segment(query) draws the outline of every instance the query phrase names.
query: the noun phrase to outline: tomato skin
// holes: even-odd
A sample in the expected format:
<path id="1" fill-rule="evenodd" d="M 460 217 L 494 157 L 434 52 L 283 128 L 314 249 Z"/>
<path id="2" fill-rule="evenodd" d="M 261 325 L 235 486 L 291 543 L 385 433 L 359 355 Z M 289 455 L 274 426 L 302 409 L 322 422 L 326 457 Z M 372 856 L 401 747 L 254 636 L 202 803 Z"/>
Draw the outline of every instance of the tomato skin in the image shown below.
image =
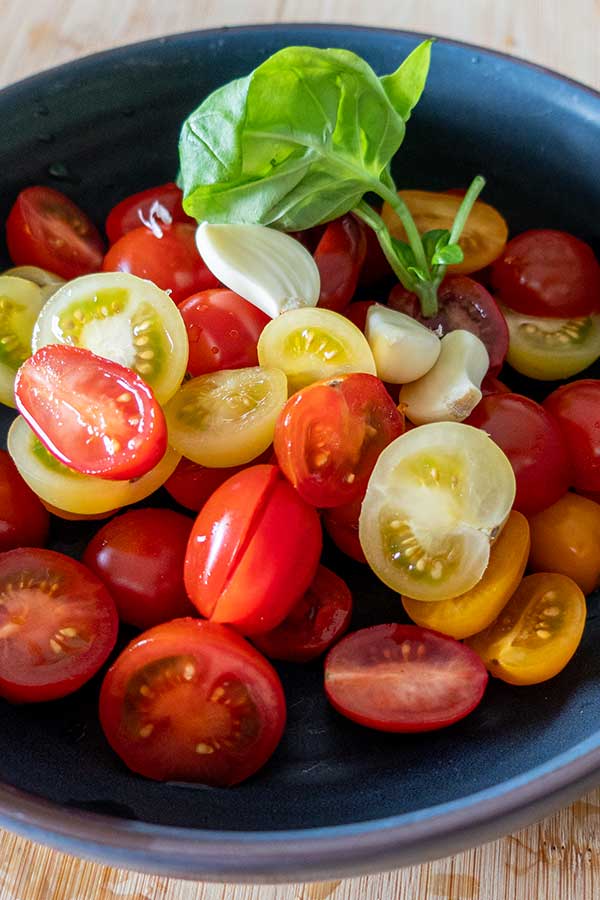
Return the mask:
<path id="1" fill-rule="evenodd" d="M 252 635 L 270 631 L 281 622 L 308 588 L 316 571 L 322 547 L 322 536 L 319 518 L 315 510 L 301 499 L 276 466 L 260 465 L 250 467 L 232 477 L 213 493 L 200 512 L 192 529 L 184 566 L 184 579 L 188 595 L 201 614 L 213 621 L 232 625 L 243 634 Z"/>
<path id="2" fill-rule="evenodd" d="M 600 310 L 600 266 L 588 244 L 565 232 L 548 229 L 535 229 L 524 232 L 509 241 L 502 256 L 492 265 L 492 284 L 502 302 L 511 309 L 527 315 L 566 318 L 586 316 Z"/>
<path id="3" fill-rule="evenodd" d="M 49 514 L 37 496 L 22 479 L 8 452 L 0 449 L 0 553 L 22 546 L 33 547 L 43 546 L 47 538 L 49 526 Z"/>
<path id="4" fill-rule="evenodd" d="M 494 376 L 488 373 L 483 380 L 481 387 L 482 396 L 485 397 L 492 394 L 503 393 L 511 393 L 511 390 L 504 383 Z"/>
<path id="5" fill-rule="evenodd" d="M 263 329 L 270 320 L 267 315 L 232 291 L 214 289 L 194 294 L 178 306 L 185 324 L 190 348 L 188 370 L 194 377 L 218 370 L 258 366 L 257 342 Z"/>
<path id="6" fill-rule="evenodd" d="M 0 622 L 3 652 L 0 661 L 0 696 L 17 703 L 53 700 L 73 692 L 91 678 L 104 663 L 115 645 L 118 628 L 118 619 L 114 603 L 102 582 L 79 562 L 54 551 L 28 548 L 10 550 L 0 555 L 0 591 L 4 600 Z"/>
<path id="7" fill-rule="evenodd" d="M 114 518 L 98 531 L 86 548 L 82 560 L 105 584 L 115 602 L 120 620 L 141 629 L 149 628 L 175 618 L 193 615 L 194 609 L 187 598 L 183 581 L 183 565 L 189 536 L 193 522 L 186 516 L 168 509 L 144 508 L 128 511 Z"/>
<path id="8" fill-rule="evenodd" d="M 378 730 L 401 733 L 428 731 L 448 726 L 467 715 L 479 704 L 488 681 L 487 672 L 476 654 L 464 645 L 447 636 L 413 625 L 383 624 L 349 634 L 331 649 L 325 661 L 325 690 L 328 700 L 337 711 L 361 725 Z"/>
<path id="9" fill-rule="evenodd" d="M 505 453 L 514 469 L 517 487 L 514 508 L 528 517 L 555 503 L 569 488 L 571 475 L 565 443 L 556 424 L 546 410 L 530 398 L 514 393 L 491 394 L 483 398 L 465 423 L 484 430 Z"/>
<path id="10" fill-rule="evenodd" d="M 381 451 L 404 431 L 404 418 L 377 377 L 367 374 L 354 373 L 314 383 L 292 395 L 280 414 L 275 431 L 274 448 L 281 469 L 305 501 L 321 508 L 341 506 L 364 495 L 370 474 Z"/>
<path id="11" fill-rule="evenodd" d="M 306 593 L 299 600 L 281 624 L 271 631 L 254 637 L 252 642 L 269 658 L 294 662 L 308 662 L 323 654 L 348 628 L 352 612 L 352 596 L 345 582 L 339 576 L 320 564 L 314 578 Z"/>
<path id="12" fill-rule="evenodd" d="M 600 578 L 600 505 L 590 500 L 572 493 L 567 493 L 554 504 L 531 518 L 531 547 L 529 567 L 532 572 L 556 572 L 570 577 L 585 594 L 591 593 L 598 585 Z"/>
<path id="13" fill-rule="evenodd" d="M 318 306 L 339 312 L 343 311 L 354 295 L 367 250 L 367 240 L 364 227 L 354 216 L 348 214 L 329 223 L 314 253 L 314 258 L 320 273 L 321 287 Z"/>
<path id="14" fill-rule="evenodd" d="M 325 529 L 337 548 L 359 563 L 367 563 L 359 538 L 359 520 L 363 498 L 361 496 L 355 500 L 345 505 L 324 510 L 322 520 Z"/>
<path id="15" fill-rule="evenodd" d="M 6 224 L 6 236 L 9 253 L 15 266 L 31 265 L 46 269 L 68 280 L 101 269 L 104 247 L 103 241 L 98 231 L 89 218 L 65 195 L 49 187 L 33 186 L 20 192 L 9 214 Z"/>
<path id="16" fill-rule="evenodd" d="M 369 289 L 379 285 L 384 281 L 395 277 L 393 271 L 384 254 L 378 239 L 373 229 L 369 227 L 365 227 L 366 241 L 366 253 L 364 262 L 362 266 L 359 278 L 359 287 Z"/>
<path id="17" fill-rule="evenodd" d="M 397 284 L 390 294 L 388 302 L 391 307 L 411 316 L 441 336 L 453 330 L 463 329 L 471 332 L 481 339 L 485 345 L 490 359 L 489 374 L 498 375 L 508 351 L 509 341 L 508 327 L 497 303 L 485 287 L 472 279 L 462 275 L 452 275 L 445 278 L 438 292 L 439 308 L 437 314 L 430 318 L 423 317 L 420 308 L 420 302 L 416 296 L 405 289 L 401 284 Z"/>
<path id="18" fill-rule="evenodd" d="M 208 289 L 220 287 L 220 283 L 205 265 L 196 247 L 194 225 L 176 222 L 169 226 L 161 226 L 162 237 L 157 237 L 149 228 L 142 226 L 129 231 L 110 248 L 102 263 L 102 271 L 124 271 L 152 281 L 162 290 L 170 291 L 173 301 L 178 304 L 191 295 Z"/>
<path id="19" fill-rule="evenodd" d="M 245 640 L 227 627 L 197 619 L 183 618 L 160 625 L 143 633 L 126 648 L 109 670 L 102 685 L 99 710 L 102 728 L 110 745 L 132 771 L 154 780 L 198 782 L 218 786 L 235 785 L 256 772 L 271 756 L 282 736 L 286 717 L 285 699 L 279 678 L 269 662 Z"/>
<path id="20" fill-rule="evenodd" d="M 566 444 L 572 469 L 572 485 L 579 491 L 600 491 L 600 380 L 586 379 L 572 382 L 562 386 L 550 394 L 543 403 L 544 408 L 556 422 Z"/>
<path id="21" fill-rule="evenodd" d="M 375 300 L 368 300 L 366 301 L 355 301 L 350 303 L 342 311 L 344 316 L 346 316 L 351 321 L 365 334 L 367 314 L 370 307 L 377 304 Z"/>
<path id="22" fill-rule="evenodd" d="M 198 512 L 217 488 L 234 475 L 248 467 L 248 463 L 235 467 L 212 468 L 200 465 L 182 456 L 177 468 L 163 486 L 178 504 L 192 510 Z M 250 464 L 256 465 L 264 463 L 277 463 L 273 458 L 273 452 L 270 446 L 266 451 Z"/>
<path id="23" fill-rule="evenodd" d="M 182 205 L 182 191 L 175 183 L 170 182 L 165 184 L 143 190 L 127 197 L 114 206 L 108 215 L 105 225 L 105 229 L 110 245 L 114 244 L 125 234 L 143 225 L 143 219 L 148 220 L 153 203 L 158 203 L 167 210 L 174 222 L 195 223 L 184 211 Z"/>

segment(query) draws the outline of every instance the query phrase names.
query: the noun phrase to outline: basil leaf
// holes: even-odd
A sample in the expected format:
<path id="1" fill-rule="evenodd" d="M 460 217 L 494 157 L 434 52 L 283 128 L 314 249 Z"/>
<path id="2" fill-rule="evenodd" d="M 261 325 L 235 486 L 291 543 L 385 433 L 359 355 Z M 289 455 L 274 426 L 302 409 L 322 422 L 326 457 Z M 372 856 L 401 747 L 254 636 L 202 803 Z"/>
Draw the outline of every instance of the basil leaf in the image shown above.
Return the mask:
<path id="1" fill-rule="evenodd" d="M 448 245 L 450 237 L 450 232 L 446 229 L 434 229 L 421 235 L 425 255 L 428 261 L 431 261 L 436 252 L 443 247 Z"/>
<path id="2" fill-rule="evenodd" d="M 447 244 L 449 245 L 438 248 L 430 260 L 433 265 L 451 265 L 461 263 L 464 259 L 464 254 L 461 247 L 457 244 Z"/>
<path id="3" fill-rule="evenodd" d="M 427 40 L 419 45 L 403 62 L 394 73 L 382 77 L 381 82 L 392 104 L 397 112 L 405 122 L 409 119 L 412 111 L 417 104 L 423 92 L 429 71 L 432 40 Z"/>

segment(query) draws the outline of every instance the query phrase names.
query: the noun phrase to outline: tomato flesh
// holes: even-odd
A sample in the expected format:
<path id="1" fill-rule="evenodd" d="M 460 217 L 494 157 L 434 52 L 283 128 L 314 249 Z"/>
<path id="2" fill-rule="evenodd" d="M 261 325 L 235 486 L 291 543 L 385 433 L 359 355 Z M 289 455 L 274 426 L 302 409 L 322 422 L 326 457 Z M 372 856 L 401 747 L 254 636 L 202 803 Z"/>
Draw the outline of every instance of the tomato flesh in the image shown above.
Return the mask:
<path id="1" fill-rule="evenodd" d="M 566 444 L 572 469 L 572 485 L 579 491 L 600 491 L 600 380 L 584 379 L 562 386 L 549 395 L 544 402 L 544 407 L 557 424 Z"/>
<path id="2" fill-rule="evenodd" d="M 36 494 L 32 491 L 20 475 L 15 465 L 6 451 L 0 449 L 0 553 L 22 546 L 30 547 L 43 546 L 47 537 L 49 526 L 49 518 L 48 513 Z"/>
<path id="3" fill-rule="evenodd" d="M 348 214 L 328 224 L 314 254 L 314 258 L 319 270 L 321 286 L 318 306 L 339 312 L 343 311 L 354 295 L 367 250 L 367 243 L 364 226 L 353 216 Z"/>
<path id="4" fill-rule="evenodd" d="M 190 224 L 194 222 L 184 211 L 182 205 L 182 191 L 175 183 L 171 182 L 158 186 L 149 188 L 129 196 L 113 207 L 106 220 L 105 229 L 109 241 L 112 245 L 125 234 L 139 227 L 149 220 L 158 203 L 166 212 L 173 222 L 186 222 Z M 161 221 L 160 210 L 157 221 Z"/>

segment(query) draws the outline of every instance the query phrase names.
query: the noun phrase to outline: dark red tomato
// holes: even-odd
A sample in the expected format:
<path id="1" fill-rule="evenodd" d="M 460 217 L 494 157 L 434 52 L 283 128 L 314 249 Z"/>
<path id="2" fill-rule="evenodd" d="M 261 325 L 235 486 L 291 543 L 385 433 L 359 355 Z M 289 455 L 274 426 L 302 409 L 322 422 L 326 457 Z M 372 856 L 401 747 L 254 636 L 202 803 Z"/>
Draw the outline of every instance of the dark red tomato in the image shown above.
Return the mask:
<path id="1" fill-rule="evenodd" d="M 164 415 L 150 387 L 131 369 L 96 355 L 87 349 L 55 344 L 42 347 L 20 367 L 15 380 L 15 396 L 17 407 L 44 446 L 64 464 L 79 472 L 119 480 L 136 478 L 146 473 L 161 460 L 167 450 L 167 430 Z"/>
<path id="2" fill-rule="evenodd" d="M 0 554 L 0 638 L 2 650 L 0 657 L 0 695 L 14 702 L 35 702 L 55 699 L 73 692 L 93 676 L 104 663 L 116 643 L 118 620 L 114 603 L 102 582 L 78 562 L 62 554 L 47 550 L 24 548 Z"/>
<path id="3" fill-rule="evenodd" d="M 364 334 L 366 327 L 366 320 L 368 311 L 371 306 L 377 305 L 375 300 L 368 300 L 366 301 L 356 301 L 351 303 L 342 311 L 344 316 L 350 319 Z"/>
<path id="4" fill-rule="evenodd" d="M 150 280 L 163 290 L 169 290 L 175 303 L 179 303 L 191 295 L 203 290 L 220 287 L 220 283 L 204 263 L 196 247 L 194 225 L 178 222 L 160 228 L 160 237 L 149 228 L 144 226 L 129 231 L 110 248 L 102 264 L 103 271 L 123 271 Z"/>
<path id="5" fill-rule="evenodd" d="M 514 508 L 527 516 L 533 515 L 556 502 L 568 489 L 570 481 L 570 470 L 565 443 L 556 424 L 544 408 L 531 399 L 514 393 L 489 394 L 482 399 L 465 423 L 484 430 L 504 452 L 512 465 L 516 480 L 516 494 Z"/>
<path id="6" fill-rule="evenodd" d="M 203 783 L 216 786 L 226 786 L 241 782 L 262 767 L 273 753 L 282 735 L 286 716 L 285 699 L 279 678 L 269 662 L 244 639 L 225 626 L 190 618 L 162 624 L 142 634 L 127 647 L 107 673 L 100 694 L 100 721 L 108 742 L 131 770 L 153 780 Z"/>
<path id="7" fill-rule="evenodd" d="M 572 382 L 559 388 L 547 397 L 543 406 L 556 422 L 565 441 L 572 469 L 572 484 L 578 491 L 595 492 L 600 491 L 600 380 L 587 379 Z"/>
<path id="8" fill-rule="evenodd" d="M 363 496 L 361 496 L 347 505 L 326 509 L 323 514 L 322 520 L 325 530 L 338 548 L 357 562 L 367 563 L 359 538 L 359 518 L 362 506 Z"/>
<path id="9" fill-rule="evenodd" d="M 190 346 L 188 370 L 194 377 L 218 370 L 258 366 L 257 345 L 260 334 L 271 318 L 234 292 L 224 289 L 216 289 L 194 294 L 178 306 L 185 324 Z"/>
<path id="10" fill-rule="evenodd" d="M 176 469 L 164 485 L 166 489 L 176 502 L 189 509 L 199 511 L 218 487 L 234 475 L 248 467 L 248 464 L 226 468 L 210 468 L 195 463 L 183 457 L 178 464 Z M 254 460 L 252 466 L 264 463 L 275 463 L 273 451 L 270 446 L 266 451 Z"/>
<path id="11" fill-rule="evenodd" d="M 566 318 L 587 316 L 600 310 L 600 267 L 590 246 L 569 233 L 547 229 L 525 231 L 509 241 L 502 256 L 492 265 L 492 284 L 502 302 L 511 309 L 527 315 Z"/>
<path id="12" fill-rule="evenodd" d="M 314 258 L 320 273 L 321 288 L 318 306 L 340 312 L 345 308 L 354 295 L 363 263 L 365 259 L 367 247 L 365 228 L 354 216 L 348 214 L 329 223 L 315 251 Z"/>
<path id="13" fill-rule="evenodd" d="M 391 307 L 411 316 L 442 336 L 452 330 L 463 329 L 471 332 L 481 339 L 485 345 L 490 359 L 489 374 L 496 375 L 502 366 L 508 349 L 509 336 L 506 322 L 497 304 L 489 292 L 480 284 L 471 278 L 460 275 L 451 275 L 444 280 L 438 293 L 439 309 L 436 316 L 429 318 L 422 317 L 418 298 L 409 292 L 400 284 L 396 285 L 390 295 L 388 303 Z"/>
<path id="14" fill-rule="evenodd" d="M 255 644 L 268 658 L 296 662 L 307 662 L 316 658 L 326 651 L 348 628 L 352 612 L 352 596 L 348 587 L 342 579 L 326 567 L 320 565 L 308 590 L 293 608 L 286 618 L 278 627 L 271 631 L 252 638 Z"/>
<path id="15" fill-rule="evenodd" d="M 184 211 L 182 205 L 182 192 L 175 183 L 171 182 L 166 184 L 147 189 L 134 194 L 126 198 L 113 207 L 106 220 L 105 229 L 109 241 L 112 245 L 125 234 L 143 225 L 150 220 L 151 215 L 156 214 L 159 226 L 166 223 L 161 214 L 162 210 L 166 210 L 167 216 L 174 222 L 196 223 Z"/>
<path id="16" fill-rule="evenodd" d="M 311 228 L 298 231 L 289 232 L 289 234 L 301 243 L 312 254 L 314 253 L 325 230 L 326 225 L 319 225 Z"/>
<path id="17" fill-rule="evenodd" d="M 488 373 L 484 378 L 481 387 L 482 396 L 485 397 L 491 394 L 504 393 L 511 393 L 510 389 L 496 377 Z"/>
<path id="18" fill-rule="evenodd" d="M 142 508 L 127 511 L 113 519 L 101 528 L 89 543 L 83 556 L 83 561 L 105 584 L 116 604 L 120 620 L 141 629 L 149 628 L 175 618 L 192 615 L 196 612 L 187 598 L 183 581 L 183 564 L 193 520 L 170 509 Z"/>
<path id="19" fill-rule="evenodd" d="M 8 453 L 0 449 L 0 552 L 8 551 L 20 546 L 30 547 L 43 546 L 47 537 L 49 526 L 49 514 L 37 496 L 23 480 Z"/>
<path id="20" fill-rule="evenodd" d="M 379 285 L 384 281 L 395 277 L 393 271 L 384 254 L 378 239 L 372 228 L 365 226 L 366 244 L 366 254 L 359 278 L 359 287 L 367 289 L 370 289 Z"/>
<path id="21" fill-rule="evenodd" d="M 478 656 L 469 648 L 453 638 L 412 625 L 384 624 L 351 633 L 332 648 L 325 661 L 325 689 L 328 700 L 343 715 L 364 726 L 387 732 L 421 732 L 445 727 L 465 717 L 480 703 L 487 684 L 488 673 Z"/>
<path id="22" fill-rule="evenodd" d="M 369 477 L 381 451 L 404 431 L 404 418 L 390 397 L 381 381 L 372 375 L 353 373 L 312 384 L 294 394 L 283 408 L 275 427 L 274 448 L 281 469 L 305 501 L 321 508 L 334 507 L 349 503 L 364 495 Z"/>
<path id="23" fill-rule="evenodd" d="M 193 527 L 185 561 L 184 578 L 188 595 L 201 614 L 214 621 L 233 625 L 241 633 L 252 635 L 269 631 L 280 624 L 309 586 L 316 571 L 322 547 L 322 536 L 319 518 L 314 508 L 305 503 L 289 484 L 276 466 L 261 465 L 249 467 L 231 478 L 215 491 L 200 512 Z"/>
<path id="24" fill-rule="evenodd" d="M 15 265 L 34 265 L 48 270 L 67 280 L 101 269 L 104 251 L 103 241 L 98 231 L 91 221 L 68 197 L 50 187 L 34 186 L 20 192 L 9 214 L 6 224 L 6 238 L 10 257 Z"/>

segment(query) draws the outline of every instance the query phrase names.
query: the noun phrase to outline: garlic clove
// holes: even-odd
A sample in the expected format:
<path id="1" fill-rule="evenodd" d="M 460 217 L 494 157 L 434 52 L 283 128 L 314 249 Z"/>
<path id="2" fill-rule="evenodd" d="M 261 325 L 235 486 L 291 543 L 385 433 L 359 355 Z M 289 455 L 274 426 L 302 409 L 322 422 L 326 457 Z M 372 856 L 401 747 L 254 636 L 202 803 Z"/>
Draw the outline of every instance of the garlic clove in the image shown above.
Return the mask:
<path id="1" fill-rule="evenodd" d="M 408 315 L 384 306 L 377 304 L 368 309 L 365 333 L 376 363 L 377 373 L 381 380 L 394 384 L 405 384 L 421 378 L 434 366 L 440 354 L 441 342 L 437 335 Z"/>

